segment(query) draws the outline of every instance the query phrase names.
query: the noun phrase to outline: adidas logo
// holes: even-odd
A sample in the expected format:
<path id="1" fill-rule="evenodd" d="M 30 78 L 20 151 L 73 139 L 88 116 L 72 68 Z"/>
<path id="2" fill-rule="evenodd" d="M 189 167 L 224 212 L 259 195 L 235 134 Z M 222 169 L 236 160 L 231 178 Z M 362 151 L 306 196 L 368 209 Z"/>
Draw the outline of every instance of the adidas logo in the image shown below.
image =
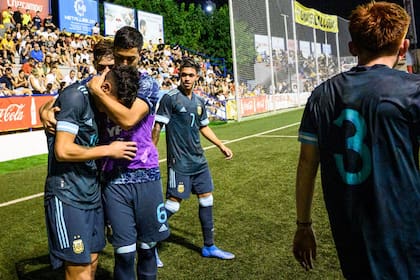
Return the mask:
<path id="1" fill-rule="evenodd" d="M 180 110 L 181 113 L 187 112 L 186 108 L 184 107 L 183 106 Z"/>
<path id="2" fill-rule="evenodd" d="M 168 230 L 168 227 L 164 224 L 163 223 L 159 230 L 159 232 L 163 232 Z"/>

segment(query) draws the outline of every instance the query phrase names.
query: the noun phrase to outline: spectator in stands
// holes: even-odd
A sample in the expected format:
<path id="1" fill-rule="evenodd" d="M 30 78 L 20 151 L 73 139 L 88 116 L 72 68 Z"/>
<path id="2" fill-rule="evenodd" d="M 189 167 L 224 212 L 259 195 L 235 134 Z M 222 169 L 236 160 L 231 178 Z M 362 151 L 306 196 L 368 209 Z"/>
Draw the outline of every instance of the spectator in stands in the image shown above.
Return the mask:
<path id="1" fill-rule="evenodd" d="M 18 73 L 19 74 L 15 76 L 12 82 L 13 82 L 13 85 L 14 89 L 23 88 L 28 88 L 29 90 L 29 83 L 24 71 L 21 68 Z"/>
<path id="2" fill-rule="evenodd" d="M 15 20 L 14 22 L 12 7 L 10 6 L 8 6 L 2 13 L 2 18 L 3 24 L 5 27 L 6 31 L 10 28 L 14 28 L 15 24 Z"/>
<path id="3" fill-rule="evenodd" d="M 42 67 L 44 75 L 47 75 L 50 71 L 52 66 L 52 62 L 53 63 L 50 55 L 46 55 L 45 58 L 44 63 L 43 61 Z"/>
<path id="4" fill-rule="evenodd" d="M 14 80 L 13 76 L 13 72 L 11 67 L 6 67 L 5 70 L 4 74 L 0 77 L 0 83 L 5 84 L 5 87 L 10 90 L 12 90 L 14 89 L 13 84 L 13 80 Z"/>
<path id="5" fill-rule="evenodd" d="M 55 30 L 56 28 L 55 24 L 53 22 L 53 17 L 51 13 L 50 13 L 44 18 L 43 23 L 43 25 L 45 29 L 51 28 L 49 29 L 51 30 Z"/>
<path id="6" fill-rule="evenodd" d="M 14 12 L 13 14 L 13 18 L 15 22 L 15 25 L 22 25 L 22 19 L 23 19 L 22 17 L 21 6 L 18 6 Z"/>
<path id="7" fill-rule="evenodd" d="M 65 82 L 65 87 L 66 87 L 73 84 L 77 82 L 76 72 L 73 68 L 72 70 L 70 70 L 68 74 L 64 77 L 63 82 Z"/>
<path id="8" fill-rule="evenodd" d="M 162 38 L 159 38 L 158 41 L 157 48 L 158 52 L 163 52 L 164 48 L 165 48 L 165 44 L 163 42 Z"/>
<path id="9" fill-rule="evenodd" d="M 1 41 L 1 48 L 3 52 L 2 54 L 4 59 L 6 59 L 10 61 L 10 63 L 14 64 L 15 63 L 15 59 L 16 47 L 12 37 L 12 33 L 6 33 L 6 37 Z"/>
<path id="10" fill-rule="evenodd" d="M 11 96 L 13 95 L 13 91 L 7 88 L 4 83 L 0 83 L 0 96 Z"/>
<path id="11" fill-rule="evenodd" d="M 36 42 L 35 41 L 33 50 L 31 50 L 29 56 L 35 60 L 37 62 L 43 62 L 44 58 L 44 54 L 40 47 L 39 43 Z"/>
<path id="12" fill-rule="evenodd" d="M 24 71 L 25 75 L 30 75 L 32 71 L 33 67 L 34 69 L 34 64 L 35 62 L 33 58 L 29 58 L 25 63 L 24 62 L 21 69 Z"/>
<path id="13" fill-rule="evenodd" d="M 41 94 L 45 93 L 46 90 L 45 85 L 45 81 L 41 74 L 39 70 L 34 68 L 35 69 L 32 69 L 31 73 L 28 78 L 29 83 L 29 87 L 32 91 L 33 94 Z"/>
<path id="14" fill-rule="evenodd" d="M 42 24 L 42 20 L 40 16 L 40 11 L 36 11 L 36 13 L 34 17 L 32 18 L 32 22 L 34 26 L 37 30 L 39 30 Z"/>
<path id="15" fill-rule="evenodd" d="M 25 13 L 22 16 L 22 26 L 24 27 L 28 26 L 29 23 L 32 22 L 32 17 L 29 9 L 26 9 Z"/>
<path id="16" fill-rule="evenodd" d="M 100 33 L 100 26 L 98 22 L 96 22 L 92 28 L 92 36 L 99 35 Z"/>

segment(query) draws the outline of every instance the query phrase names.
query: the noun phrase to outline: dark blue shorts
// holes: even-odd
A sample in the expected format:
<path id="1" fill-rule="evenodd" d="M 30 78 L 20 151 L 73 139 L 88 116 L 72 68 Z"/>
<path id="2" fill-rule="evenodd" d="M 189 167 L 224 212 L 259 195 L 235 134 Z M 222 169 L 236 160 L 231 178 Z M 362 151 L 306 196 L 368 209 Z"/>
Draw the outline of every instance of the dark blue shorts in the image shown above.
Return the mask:
<path id="1" fill-rule="evenodd" d="M 169 230 L 166 212 L 164 205 L 161 181 L 157 180 L 152 182 L 140 183 L 112 184 L 107 185 L 103 191 L 103 201 L 107 223 L 112 227 L 112 235 L 109 240 L 117 252 L 125 253 L 135 251 L 137 241 L 146 243 L 162 241 L 170 235 Z"/>
<path id="2" fill-rule="evenodd" d="M 47 230 L 51 263 L 54 269 L 61 267 L 64 261 L 77 264 L 87 264 L 91 263 L 91 254 L 101 252 L 105 246 L 104 221 L 104 215 L 102 207 L 87 210 L 79 209 L 63 203 L 57 197 L 53 197 L 46 201 L 45 209 Z"/>
<path id="3" fill-rule="evenodd" d="M 186 175 L 178 173 L 173 169 L 169 167 L 168 171 L 168 175 L 167 190 L 166 197 L 174 197 L 182 199 L 188 199 L 191 193 L 196 194 L 200 194 L 212 192 L 214 189 L 213 183 L 209 169 L 207 168 L 200 173 L 192 175 Z"/>

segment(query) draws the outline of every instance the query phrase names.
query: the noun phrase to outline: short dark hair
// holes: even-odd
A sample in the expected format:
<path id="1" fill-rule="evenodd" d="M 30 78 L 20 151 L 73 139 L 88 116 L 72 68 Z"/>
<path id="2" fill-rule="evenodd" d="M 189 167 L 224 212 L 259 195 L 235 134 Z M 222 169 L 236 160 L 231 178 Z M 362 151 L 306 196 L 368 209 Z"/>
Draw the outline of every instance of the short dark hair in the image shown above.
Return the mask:
<path id="1" fill-rule="evenodd" d="M 94 61 L 97 63 L 102 57 L 107 56 L 112 56 L 113 54 L 113 41 L 108 39 L 102 39 L 96 43 L 93 48 L 93 51 Z"/>
<path id="2" fill-rule="evenodd" d="M 117 31 L 114 38 L 114 49 L 128 49 L 137 48 L 139 53 L 141 52 L 143 45 L 143 37 L 141 33 L 135 28 L 130 26 L 124 26 Z"/>
<path id="3" fill-rule="evenodd" d="M 180 65 L 180 70 L 181 72 L 183 68 L 194 68 L 198 74 L 200 71 L 200 67 L 198 63 L 192 58 L 188 57 L 184 58 L 183 58 Z"/>
<path id="4" fill-rule="evenodd" d="M 113 87 L 117 87 L 117 98 L 122 104 L 128 108 L 132 108 L 131 107 L 137 97 L 137 93 L 139 88 L 139 73 L 136 67 L 128 65 L 120 64 L 122 65 L 115 65 L 111 71 L 106 75 L 112 75 L 113 81 Z"/>

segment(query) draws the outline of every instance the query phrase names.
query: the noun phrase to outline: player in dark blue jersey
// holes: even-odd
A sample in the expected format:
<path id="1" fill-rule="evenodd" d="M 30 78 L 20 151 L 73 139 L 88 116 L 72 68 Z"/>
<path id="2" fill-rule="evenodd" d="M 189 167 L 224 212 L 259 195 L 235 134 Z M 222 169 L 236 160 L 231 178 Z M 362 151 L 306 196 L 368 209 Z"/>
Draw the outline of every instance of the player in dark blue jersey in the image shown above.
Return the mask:
<path id="1" fill-rule="evenodd" d="M 316 255 L 316 244 L 311 225 L 311 207 L 317 170 L 320 163 L 323 193 L 333 236 L 344 277 L 348 279 L 420 279 L 420 183 L 419 160 L 420 118 L 420 77 L 393 69 L 410 44 L 405 38 L 411 18 L 400 5 L 383 2 L 372 2 L 355 8 L 350 17 L 349 28 L 352 40 L 349 45 L 352 54 L 358 56 L 358 65 L 349 71 L 338 75 L 320 85 L 314 90 L 307 103 L 299 131 L 301 147 L 296 183 L 297 227 L 293 247 L 294 256 L 304 268 L 311 269 Z"/>
<path id="2" fill-rule="evenodd" d="M 162 97 L 156 116 L 156 120 L 153 132 L 153 139 L 156 146 L 158 142 L 161 129 L 165 125 L 166 131 L 168 173 L 167 196 L 165 207 L 169 218 L 179 210 L 181 200 L 189 197 L 192 192 L 198 196 L 199 204 L 199 214 L 204 240 L 204 246 L 202 250 L 202 256 L 224 259 L 233 259 L 234 255 L 218 248 L 214 245 L 213 230 L 213 184 L 208 165 L 200 141 L 200 133 L 220 149 L 227 159 L 231 159 L 233 155 L 231 150 L 222 143 L 208 126 L 209 122 L 206 111 L 204 100 L 193 93 L 195 83 L 199 76 L 199 66 L 191 58 L 186 58 L 181 62 L 180 71 L 181 86 Z"/>
<path id="3" fill-rule="evenodd" d="M 123 159 L 128 161 L 133 159 L 137 150 L 135 142 L 127 142 L 115 141 L 108 145 L 96 146 L 98 138 L 98 129 L 95 117 L 95 110 L 91 96 L 86 87 L 77 83 L 65 89 L 57 98 L 54 105 L 61 109 L 56 116 L 57 124 L 55 134 L 47 133 L 47 139 L 49 152 L 48 161 L 48 172 L 45 187 L 45 200 L 46 220 L 51 261 L 53 268 L 59 268 L 64 262 L 66 279 L 94 279 L 98 258 L 98 252 L 105 247 L 104 230 L 104 222 L 97 168 L 94 160 L 104 157 L 109 157 Z M 119 86 L 119 81 L 109 74 L 104 82 L 109 88 L 111 92 L 115 92 Z M 138 77 L 134 76 L 135 82 Z"/>

